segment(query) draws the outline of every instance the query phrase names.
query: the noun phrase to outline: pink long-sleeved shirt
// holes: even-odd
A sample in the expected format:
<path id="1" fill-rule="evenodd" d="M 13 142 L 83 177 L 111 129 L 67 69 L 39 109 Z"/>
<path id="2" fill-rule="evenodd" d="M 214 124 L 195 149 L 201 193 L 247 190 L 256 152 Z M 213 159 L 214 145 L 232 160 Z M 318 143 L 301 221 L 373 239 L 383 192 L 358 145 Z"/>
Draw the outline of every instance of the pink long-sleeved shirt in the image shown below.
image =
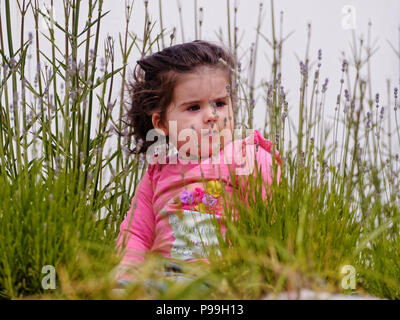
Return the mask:
<path id="1" fill-rule="evenodd" d="M 254 133 L 246 138 L 232 141 L 221 150 L 218 164 L 211 158 L 204 159 L 199 163 L 187 163 L 177 157 L 177 163 L 169 163 L 169 157 L 166 164 L 150 164 L 145 174 L 139 183 L 131 203 L 131 207 L 120 227 L 120 233 L 117 240 L 117 248 L 121 249 L 126 244 L 121 265 L 126 267 L 144 260 L 144 253 L 152 251 L 168 258 L 183 260 L 191 260 L 205 256 L 204 247 L 219 245 L 211 219 L 214 214 L 217 219 L 223 215 L 221 192 L 223 187 L 227 194 L 232 194 L 232 188 L 241 188 L 244 192 L 246 179 L 240 179 L 240 186 L 237 180 L 234 186 L 229 172 L 245 178 L 251 174 L 255 174 L 255 163 L 261 171 L 264 180 L 271 185 L 273 172 L 272 167 L 271 142 L 265 139 L 258 130 L 254 130 Z M 278 164 L 277 178 L 279 182 L 280 176 L 280 158 L 276 151 L 276 159 Z M 119 279 L 130 279 L 130 275 L 126 274 Z M 263 187 L 263 198 L 266 198 L 266 191 Z"/>

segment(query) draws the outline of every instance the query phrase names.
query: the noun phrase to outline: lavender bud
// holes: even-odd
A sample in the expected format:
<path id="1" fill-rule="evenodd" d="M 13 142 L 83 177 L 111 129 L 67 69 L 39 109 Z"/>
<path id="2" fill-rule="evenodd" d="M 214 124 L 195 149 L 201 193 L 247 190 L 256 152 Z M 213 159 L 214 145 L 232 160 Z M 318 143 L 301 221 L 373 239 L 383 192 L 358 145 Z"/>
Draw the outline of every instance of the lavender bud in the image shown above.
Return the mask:
<path id="1" fill-rule="evenodd" d="M 288 103 L 286 100 L 284 103 L 284 109 L 287 114 L 288 111 Z"/>
<path id="2" fill-rule="evenodd" d="M 227 84 L 226 86 L 227 98 L 229 96 L 231 92 L 231 88 L 230 84 Z"/>
<path id="3" fill-rule="evenodd" d="M 203 21 L 203 9 L 204 8 L 200 7 L 199 12 L 199 24 L 201 25 Z"/>
<path id="4" fill-rule="evenodd" d="M 345 59 L 344 58 L 342 65 L 342 72 L 344 72 L 345 71 L 348 64 L 347 60 Z"/>
<path id="5" fill-rule="evenodd" d="M 345 88 L 344 92 L 347 103 L 348 102 L 350 101 L 349 91 L 346 89 Z"/>
<path id="6" fill-rule="evenodd" d="M 314 75 L 315 81 L 316 84 L 318 77 L 319 79 L 319 70 L 316 70 Z"/>
<path id="7" fill-rule="evenodd" d="M 328 83 L 329 82 L 328 78 L 326 78 L 324 83 L 322 87 L 322 93 L 326 92 Z"/>
<path id="8" fill-rule="evenodd" d="M 307 77 L 308 72 L 307 67 L 301 60 L 300 62 L 300 70 L 301 74 L 305 77 Z"/>

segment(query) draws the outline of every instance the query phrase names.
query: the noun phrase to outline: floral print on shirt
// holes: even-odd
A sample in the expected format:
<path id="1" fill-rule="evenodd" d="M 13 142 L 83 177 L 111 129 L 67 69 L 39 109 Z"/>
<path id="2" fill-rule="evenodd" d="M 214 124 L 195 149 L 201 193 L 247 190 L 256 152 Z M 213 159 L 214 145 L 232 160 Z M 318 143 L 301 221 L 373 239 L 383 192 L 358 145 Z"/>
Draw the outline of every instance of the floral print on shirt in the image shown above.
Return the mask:
<path id="1" fill-rule="evenodd" d="M 182 209 L 191 210 L 196 210 L 202 212 L 206 212 L 220 214 L 221 204 L 222 187 L 221 183 L 217 180 L 211 180 L 207 182 L 205 191 L 203 188 L 197 187 L 192 191 L 186 189 L 182 190 L 179 198 Z"/>

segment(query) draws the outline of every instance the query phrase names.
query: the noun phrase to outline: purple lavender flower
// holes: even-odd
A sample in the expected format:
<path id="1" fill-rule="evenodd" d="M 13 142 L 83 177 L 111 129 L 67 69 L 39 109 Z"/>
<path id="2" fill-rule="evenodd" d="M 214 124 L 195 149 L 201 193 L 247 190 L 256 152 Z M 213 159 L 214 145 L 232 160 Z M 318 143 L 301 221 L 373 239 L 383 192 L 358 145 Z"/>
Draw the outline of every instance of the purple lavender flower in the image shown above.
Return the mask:
<path id="1" fill-rule="evenodd" d="M 369 112 L 367 112 L 367 121 L 366 126 L 369 130 L 370 127 L 371 119 L 371 113 Z"/>
<path id="2" fill-rule="evenodd" d="M 345 89 L 344 92 L 347 103 L 348 102 L 350 101 L 350 97 L 348 89 Z"/>
<path id="3" fill-rule="evenodd" d="M 192 193 L 188 190 L 184 189 L 186 190 L 183 190 L 180 196 L 180 199 L 183 204 L 192 204 L 194 199 L 194 197 Z"/>
<path id="4" fill-rule="evenodd" d="M 314 82 L 317 83 L 317 79 L 319 78 L 319 70 L 316 70 L 314 76 Z"/>
<path id="5" fill-rule="evenodd" d="M 302 76 L 307 77 L 308 73 L 308 68 L 306 64 L 304 64 L 301 60 L 300 63 L 300 69 L 301 75 L 304 75 Z"/>
<path id="6" fill-rule="evenodd" d="M 250 99 L 250 107 L 253 108 L 255 107 L 255 100 L 254 99 Z"/>
<path id="7" fill-rule="evenodd" d="M 344 72 L 345 71 L 348 64 L 347 60 L 345 59 L 344 58 L 342 65 L 342 72 Z"/>
<path id="8" fill-rule="evenodd" d="M 328 83 L 329 82 L 328 78 L 325 78 L 325 81 L 322 87 L 322 93 L 326 92 Z"/>

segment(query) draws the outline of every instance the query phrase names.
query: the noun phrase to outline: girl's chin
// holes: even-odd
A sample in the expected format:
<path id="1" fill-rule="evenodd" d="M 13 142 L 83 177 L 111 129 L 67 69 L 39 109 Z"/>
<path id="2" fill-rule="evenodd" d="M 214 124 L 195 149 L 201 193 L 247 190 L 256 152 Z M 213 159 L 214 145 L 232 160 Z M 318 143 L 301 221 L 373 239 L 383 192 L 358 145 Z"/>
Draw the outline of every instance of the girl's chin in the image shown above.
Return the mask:
<path id="1" fill-rule="evenodd" d="M 203 151 L 203 153 L 200 153 L 201 157 L 201 158 L 205 158 L 215 156 L 219 153 L 221 149 L 220 146 L 217 145 L 213 147 L 211 144 L 208 150 L 209 151 Z"/>

